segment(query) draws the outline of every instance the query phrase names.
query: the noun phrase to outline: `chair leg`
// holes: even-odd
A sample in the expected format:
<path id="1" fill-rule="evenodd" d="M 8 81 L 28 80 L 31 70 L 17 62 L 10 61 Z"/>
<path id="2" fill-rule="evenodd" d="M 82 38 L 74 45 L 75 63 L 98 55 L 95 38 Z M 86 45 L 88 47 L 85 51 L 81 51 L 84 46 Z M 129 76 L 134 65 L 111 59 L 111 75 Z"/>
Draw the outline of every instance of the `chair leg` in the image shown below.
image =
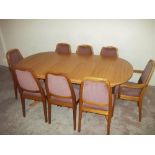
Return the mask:
<path id="1" fill-rule="evenodd" d="M 82 109 L 80 104 L 79 106 L 79 114 L 78 127 L 78 132 L 82 131 L 81 130 L 81 126 L 82 114 Z"/>
<path id="2" fill-rule="evenodd" d="M 110 131 L 111 121 L 111 116 L 109 114 L 107 122 L 107 135 L 110 135 Z"/>
<path id="3" fill-rule="evenodd" d="M 51 124 L 51 104 L 48 103 L 48 123 Z"/>
<path id="4" fill-rule="evenodd" d="M 76 115 L 77 107 L 75 107 L 77 106 L 73 107 L 73 118 L 74 130 L 76 130 Z"/>
<path id="5" fill-rule="evenodd" d="M 21 94 L 21 99 L 22 109 L 23 117 L 26 117 L 25 106 L 25 100 L 22 96 Z"/>
<path id="6" fill-rule="evenodd" d="M 141 122 L 142 112 L 142 102 L 140 100 L 138 103 L 139 115 L 139 122 Z"/>
<path id="7" fill-rule="evenodd" d="M 45 122 L 47 122 L 47 106 L 46 101 L 47 100 L 43 101 L 43 106 L 44 114 Z"/>
<path id="8" fill-rule="evenodd" d="M 15 97 L 17 100 L 18 96 L 18 90 L 17 85 L 14 81 L 14 87 Z"/>
<path id="9" fill-rule="evenodd" d="M 113 117 L 115 106 L 116 105 L 113 105 L 112 110 L 112 117 Z"/>

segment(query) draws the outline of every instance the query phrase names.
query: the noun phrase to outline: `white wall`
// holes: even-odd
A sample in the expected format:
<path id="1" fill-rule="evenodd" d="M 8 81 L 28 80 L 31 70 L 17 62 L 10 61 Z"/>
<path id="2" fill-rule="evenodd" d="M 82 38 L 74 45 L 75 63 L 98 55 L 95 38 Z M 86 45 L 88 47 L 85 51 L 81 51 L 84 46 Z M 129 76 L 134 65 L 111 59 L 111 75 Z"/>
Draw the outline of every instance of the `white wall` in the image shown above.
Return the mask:
<path id="1" fill-rule="evenodd" d="M 0 29 L 0 65 L 5 65 L 6 64 L 5 53 L 6 50 L 5 45 L 3 38 L 3 33 L 2 35 L 1 26 Z"/>
<path id="2" fill-rule="evenodd" d="M 143 69 L 149 59 L 155 59 L 155 20 L 0 20 L 1 35 L 0 46 L 3 45 L 3 55 L 8 49 L 15 48 L 19 48 L 24 56 L 28 56 L 34 53 L 45 51 L 54 50 L 57 43 L 60 42 L 66 42 L 71 44 L 72 51 L 75 52 L 78 44 L 89 44 L 93 46 L 94 52 L 95 54 L 99 54 L 102 46 L 111 45 L 118 47 L 119 51 L 119 56 L 127 60 L 132 64 L 134 68 L 139 69 Z M 155 85 L 155 73 L 150 83 L 151 85 Z M 6 65 L 6 62 L 2 56 L 1 61 L 3 65 Z"/>

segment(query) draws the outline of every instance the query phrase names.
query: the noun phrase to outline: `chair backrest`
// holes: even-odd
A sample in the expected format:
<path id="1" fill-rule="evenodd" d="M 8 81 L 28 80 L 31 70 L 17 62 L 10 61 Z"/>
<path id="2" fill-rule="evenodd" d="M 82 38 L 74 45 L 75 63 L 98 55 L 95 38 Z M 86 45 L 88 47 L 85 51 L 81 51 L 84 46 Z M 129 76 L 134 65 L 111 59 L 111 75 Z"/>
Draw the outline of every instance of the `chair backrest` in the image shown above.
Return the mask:
<path id="1" fill-rule="evenodd" d="M 91 104 L 95 104 L 100 106 L 104 105 L 103 106 L 107 105 L 108 106 L 112 106 L 108 104 L 111 104 L 112 100 L 112 94 L 109 82 L 107 81 L 109 80 L 104 79 L 88 78 L 87 78 L 82 82 L 81 86 L 80 95 L 80 102 L 88 104 L 90 103 Z"/>
<path id="2" fill-rule="evenodd" d="M 139 80 L 138 83 L 143 83 L 148 84 L 153 74 L 155 67 L 155 61 L 153 60 L 149 60 L 144 70 L 143 71 Z"/>
<path id="3" fill-rule="evenodd" d="M 85 56 L 89 55 L 93 55 L 93 51 L 92 46 L 88 45 L 79 45 L 76 52 L 78 55 L 87 55 Z"/>
<path id="4" fill-rule="evenodd" d="M 32 72 L 32 71 L 27 70 L 15 69 L 15 73 L 17 81 L 19 88 L 23 91 L 35 92 L 39 92 L 40 91 L 40 87 L 39 83 Z"/>
<path id="5" fill-rule="evenodd" d="M 46 76 L 46 85 L 47 95 L 50 96 L 58 97 L 63 98 L 70 98 L 75 99 L 75 94 L 73 90 L 73 88 L 70 81 L 65 75 L 61 74 L 59 74 L 47 73 Z"/>
<path id="6" fill-rule="evenodd" d="M 100 54 L 101 56 L 110 57 L 118 57 L 118 52 L 117 54 L 118 49 L 116 47 L 110 46 L 106 46 L 108 47 L 102 47 Z"/>
<path id="7" fill-rule="evenodd" d="M 71 54 L 71 48 L 69 44 L 65 43 L 58 43 L 56 46 L 55 52 L 59 53 L 60 54 Z"/>
<path id="8" fill-rule="evenodd" d="M 11 68 L 21 60 L 23 59 L 23 57 L 20 52 L 19 49 L 12 49 L 8 51 L 6 55 L 7 61 L 10 68 Z"/>

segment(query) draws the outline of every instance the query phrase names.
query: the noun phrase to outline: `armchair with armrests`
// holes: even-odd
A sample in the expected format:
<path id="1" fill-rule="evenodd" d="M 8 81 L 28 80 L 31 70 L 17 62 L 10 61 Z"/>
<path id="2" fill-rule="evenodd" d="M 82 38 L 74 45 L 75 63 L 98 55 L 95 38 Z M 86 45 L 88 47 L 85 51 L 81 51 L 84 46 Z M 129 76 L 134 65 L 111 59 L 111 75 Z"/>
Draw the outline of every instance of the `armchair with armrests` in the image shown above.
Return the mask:
<path id="1" fill-rule="evenodd" d="M 125 100 L 133 101 L 137 102 L 139 113 L 139 121 L 141 121 L 142 113 L 142 103 L 145 92 L 148 86 L 150 80 L 153 74 L 155 66 L 155 61 L 153 60 L 149 60 L 149 61 L 146 66 L 144 70 L 143 71 L 141 70 L 134 70 L 134 73 L 137 73 L 141 74 L 141 75 L 137 83 L 132 82 L 128 82 L 123 84 L 118 87 L 119 88 L 115 90 L 118 91 L 118 98 Z"/>

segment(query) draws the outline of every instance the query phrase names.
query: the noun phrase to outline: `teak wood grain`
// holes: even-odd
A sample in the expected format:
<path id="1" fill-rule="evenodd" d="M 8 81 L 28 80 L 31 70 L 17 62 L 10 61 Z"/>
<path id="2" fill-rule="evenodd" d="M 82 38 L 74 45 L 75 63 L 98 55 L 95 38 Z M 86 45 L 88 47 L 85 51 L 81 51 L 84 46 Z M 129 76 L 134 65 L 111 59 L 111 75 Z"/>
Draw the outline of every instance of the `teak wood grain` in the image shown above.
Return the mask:
<path id="1" fill-rule="evenodd" d="M 107 58 L 99 55 L 85 56 L 81 56 L 74 53 L 73 53 L 69 55 L 62 55 L 55 52 L 43 52 L 41 53 L 35 54 L 23 59 L 23 60 L 18 63 L 15 67 L 21 68 L 32 69 L 38 78 L 43 79 L 45 79 L 45 76 L 47 72 L 60 73 L 64 73 L 71 79 L 72 83 L 75 83 L 80 84 L 84 78 L 89 76 L 90 77 L 105 78 L 109 80 L 111 86 L 115 86 L 116 85 L 121 84 L 129 80 L 133 73 L 133 68 L 131 64 L 125 60 L 120 58 Z"/>

